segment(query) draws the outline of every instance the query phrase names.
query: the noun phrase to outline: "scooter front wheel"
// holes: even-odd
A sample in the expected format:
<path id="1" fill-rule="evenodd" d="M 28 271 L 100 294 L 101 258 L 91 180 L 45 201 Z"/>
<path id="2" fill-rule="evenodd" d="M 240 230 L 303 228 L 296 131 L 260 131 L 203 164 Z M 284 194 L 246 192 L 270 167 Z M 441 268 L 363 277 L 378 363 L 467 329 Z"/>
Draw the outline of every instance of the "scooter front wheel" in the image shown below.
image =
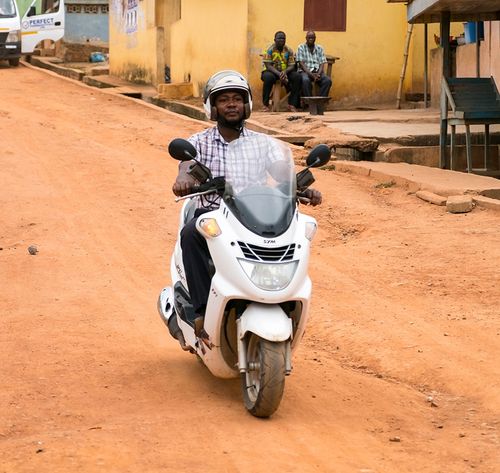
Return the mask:
<path id="1" fill-rule="evenodd" d="M 286 342 L 271 342 L 261 338 L 255 334 L 251 334 L 247 344 L 247 371 L 241 374 L 241 379 L 244 403 L 247 410 L 253 415 L 257 417 L 270 417 L 278 408 L 284 392 L 285 376 Z"/>

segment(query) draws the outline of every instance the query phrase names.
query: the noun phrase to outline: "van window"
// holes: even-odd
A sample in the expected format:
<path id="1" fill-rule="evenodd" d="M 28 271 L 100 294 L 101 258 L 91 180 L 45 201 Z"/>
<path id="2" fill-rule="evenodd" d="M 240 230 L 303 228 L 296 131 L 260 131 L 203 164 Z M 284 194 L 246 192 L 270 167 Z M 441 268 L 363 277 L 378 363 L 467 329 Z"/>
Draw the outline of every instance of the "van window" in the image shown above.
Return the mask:
<path id="1" fill-rule="evenodd" d="M 42 3 L 42 14 L 45 14 L 57 12 L 59 9 L 59 0 L 43 0 Z"/>
<path id="2" fill-rule="evenodd" d="M 0 18 L 12 18 L 16 16 L 16 11 L 14 3 L 14 0 L 0 0 Z"/>

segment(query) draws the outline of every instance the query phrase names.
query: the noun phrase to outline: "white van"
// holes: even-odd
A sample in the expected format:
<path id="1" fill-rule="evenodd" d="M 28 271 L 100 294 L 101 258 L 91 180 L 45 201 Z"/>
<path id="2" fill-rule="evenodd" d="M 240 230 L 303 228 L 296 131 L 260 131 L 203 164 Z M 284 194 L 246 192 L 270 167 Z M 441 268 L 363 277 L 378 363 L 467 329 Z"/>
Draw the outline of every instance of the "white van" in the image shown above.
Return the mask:
<path id="1" fill-rule="evenodd" d="M 18 66 L 21 54 L 32 54 L 37 44 L 43 40 L 48 39 L 56 41 L 62 38 L 64 34 L 64 0 L 42 0 L 40 9 L 35 6 L 40 1 L 34 0 L 21 20 L 15 0 L 0 0 L 0 59 L 8 60 L 11 66 Z"/>

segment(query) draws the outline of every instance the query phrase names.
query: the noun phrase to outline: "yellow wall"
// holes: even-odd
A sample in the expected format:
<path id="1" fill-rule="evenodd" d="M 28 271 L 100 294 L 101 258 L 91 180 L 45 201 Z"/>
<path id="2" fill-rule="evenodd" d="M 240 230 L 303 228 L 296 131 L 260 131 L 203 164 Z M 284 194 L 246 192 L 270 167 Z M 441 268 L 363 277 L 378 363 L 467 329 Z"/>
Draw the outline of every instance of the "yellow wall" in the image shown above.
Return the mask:
<path id="1" fill-rule="evenodd" d="M 172 24 L 170 35 L 171 47 L 170 51 L 172 82 L 192 82 L 195 95 L 201 95 L 207 79 L 214 73 L 222 69 L 236 69 L 246 75 L 247 69 L 247 37 L 248 11 L 247 0 L 228 1 L 224 0 L 183 0 L 181 7 L 181 19 Z"/>
<path id="2" fill-rule="evenodd" d="M 181 0 L 181 18 L 165 28 L 165 36 L 170 42 L 170 65 L 173 82 L 193 81 L 195 94 L 199 93 L 208 77 L 215 71 L 226 68 L 236 69 L 248 76 L 256 102 L 260 104 L 262 85 L 260 78 L 262 50 L 272 42 L 275 31 L 284 30 L 287 35 L 287 42 L 294 50 L 306 38 L 303 28 L 304 0 L 275 0 L 271 3 L 260 0 L 239 0 L 235 3 L 224 0 Z M 328 54 L 342 57 L 333 69 L 334 85 L 331 94 L 337 102 L 351 104 L 394 100 L 401 68 L 406 27 L 406 6 L 386 4 L 386 0 L 348 0 L 347 32 L 317 32 L 317 42 L 323 46 Z"/>
<path id="3" fill-rule="evenodd" d="M 163 49 L 165 65 L 171 67 L 171 35 L 170 33 L 172 24 L 180 19 L 181 15 L 181 0 L 160 0 L 162 1 L 156 1 L 155 9 L 156 25 L 163 28 L 164 32 L 164 45 Z"/>
<path id="4" fill-rule="evenodd" d="M 132 31 L 127 31 L 127 16 L 132 13 L 127 7 L 127 0 L 111 0 L 110 5 L 110 73 L 124 78 L 132 82 L 157 84 L 163 82 L 163 73 L 164 63 L 163 46 L 164 42 L 163 29 L 155 27 L 155 0 L 143 0 L 137 1 L 137 7 L 133 13 L 136 21 Z"/>
<path id="5" fill-rule="evenodd" d="M 303 27 L 304 0 L 275 0 L 271 2 L 260 0 L 138 0 L 138 30 L 128 35 L 125 30 L 125 11 L 130 0 L 110 0 L 110 72 L 128 79 L 156 84 L 163 82 L 165 64 L 169 66 L 173 83 L 192 81 L 195 96 L 201 95 L 205 82 L 211 74 L 222 69 L 235 69 L 248 76 L 257 106 L 261 103 L 262 83 L 260 79 L 262 50 L 272 42 L 275 31 L 282 30 L 287 33 L 287 44 L 295 50 L 306 39 Z M 333 67 L 333 86 L 330 94 L 338 107 L 395 101 L 403 60 L 405 40 L 407 29 L 405 4 L 389 4 L 384 0 L 348 0 L 347 5 L 347 32 L 316 31 L 318 44 L 322 45 L 327 53 L 341 58 Z M 403 92 L 423 92 L 423 25 L 416 25 L 410 46 L 408 67 Z M 429 25 L 429 49 L 434 47 L 433 33 L 439 34 L 439 25 Z M 452 25 L 452 35 L 458 35 L 463 25 Z"/>
<path id="6" fill-rule="evenodd" d="M 348 0 L 347 5 L 347 27 L 345 32 L 330 32 L 316 31 L 317 43 L 322 45 L 327 53 L 341 58 L 333 67 L 333 86 L 330 94 L 338 104 L 360 104 L 372 102 L 381 102 L 395 99 L 402 62 L 406 25 L 406 6 L 397 4 L 389 4 L 384 0 Z M 273 11 L 280 12 L 280 16 L 269 14 L 269 3 L 258 0 L 249 0 L 249 19 L 250 63 L 251 67 L 250 78 L 253 87 L 260 90 L 260 62 L 259 54 L 264 47 L 272 42 L 275 30 L 283 30 L 287 35 L 287 44 L 296 51 L 298 45 L 305 41 L 305 31 L 303 30 L 304 0 L 273 0 L 272 5 Z"/>

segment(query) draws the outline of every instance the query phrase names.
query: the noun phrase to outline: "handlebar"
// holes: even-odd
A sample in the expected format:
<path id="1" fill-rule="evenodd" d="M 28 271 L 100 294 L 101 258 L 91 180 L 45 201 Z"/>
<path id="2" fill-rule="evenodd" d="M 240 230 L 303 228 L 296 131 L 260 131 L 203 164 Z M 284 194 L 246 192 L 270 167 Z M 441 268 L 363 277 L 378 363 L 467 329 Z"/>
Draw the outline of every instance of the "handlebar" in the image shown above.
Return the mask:
<path id="1" fill-rule="evenodd" d="M 174 200 L 177 202 L 188 198 L 215 193 L 221 193 L 225 188 L 225 177 L 217 177 L 201 184 L 197 186 L 193 186 L 188 194 L 184 196 L 178 197 Z M 296 195 L 297 199 L 300 203 L 307 204 L 311 204 L 311 199 L 306 196 L 304 191 L 298 191 Z"/>
<path id="2" fill-rule="evenodd" d="M 309 204 L 311 203 L 311 199 L 305 196 L 305 193 L 303 192 L 298 191 L 297 194 L 297 200 L 301 203 L 305 204 Z"/>
<path id="3" fill-rule="evenodd" d="M 217 177 L 204 182 L 197 186 L 193 186 L 188 194 L 184 196 L 175 199 L 176 202 L 192 197 L 214 193 L 219 193 L 223 191 L 225 187 L 225 177 Z"/>

